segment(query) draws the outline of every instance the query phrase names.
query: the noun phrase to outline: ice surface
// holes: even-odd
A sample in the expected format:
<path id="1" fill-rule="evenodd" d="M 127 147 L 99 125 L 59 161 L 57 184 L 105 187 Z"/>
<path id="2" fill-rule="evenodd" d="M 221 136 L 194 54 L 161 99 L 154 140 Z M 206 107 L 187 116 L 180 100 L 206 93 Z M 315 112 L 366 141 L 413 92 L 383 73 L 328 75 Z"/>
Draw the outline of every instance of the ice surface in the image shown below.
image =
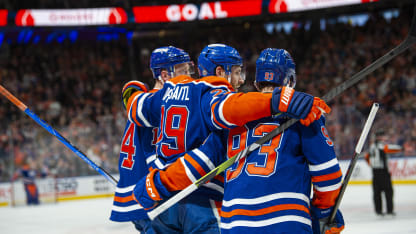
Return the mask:
<path id="1" fill-rule="evenodd" d="M 6 207 L 0 208 L 0 234 L 91 234 L 122 234 L 137 233 L 131 223 L 117 223 L 109 220 L 110 211 L 112 204 L 112 198 L 101 199 L 61 202 L 57 204 L 47 204 L 38 206 L 24 207 Z M 394 193 L 395 210 L 397 214 L 395 217 L 378 217 L 373 213 L 372 192 L 370 185 L 352 185 L 347 188 L 341 207 L 346 224 L 343 234 L 378 233 L 376 234 L 416 233 L 416 185 L 394 185 Z"/>

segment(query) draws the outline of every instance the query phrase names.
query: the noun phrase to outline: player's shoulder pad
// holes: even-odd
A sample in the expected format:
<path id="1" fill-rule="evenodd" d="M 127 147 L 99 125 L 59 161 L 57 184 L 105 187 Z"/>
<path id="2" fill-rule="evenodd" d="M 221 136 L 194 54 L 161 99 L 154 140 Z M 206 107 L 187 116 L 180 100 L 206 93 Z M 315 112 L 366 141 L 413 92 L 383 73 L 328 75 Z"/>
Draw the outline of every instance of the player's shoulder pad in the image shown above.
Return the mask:
<path id="1" fill-rule="evenodd" d="M 230 91 L 234 91 L 233 87 L 231 85 L 226 79 L 222 77 L 212 76 L 208 76 L 197 80 L 195 81 L 200 82 L 204 82 L 208 83 L 213 86 L 220 87 L 225 87 L 229 89 Z"/>

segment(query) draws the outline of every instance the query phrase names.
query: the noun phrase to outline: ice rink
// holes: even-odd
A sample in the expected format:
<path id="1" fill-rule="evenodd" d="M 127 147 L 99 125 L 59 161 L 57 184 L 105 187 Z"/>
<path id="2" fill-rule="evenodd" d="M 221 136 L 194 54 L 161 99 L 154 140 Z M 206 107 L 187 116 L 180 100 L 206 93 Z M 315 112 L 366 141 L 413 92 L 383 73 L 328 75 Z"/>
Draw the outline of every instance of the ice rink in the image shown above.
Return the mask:
<path id="1" fill-rule="evenodd" d="M 112 222 L 108 219 L 112 203 L 110 198 L 102 199 L 61 202 L 57 204 L 47 204 L 34 207 L 19 207 L 15 208 L 7 207 L 0 208 L 0 234 L 6 234 L 93 234 L 122 234 L 137 233 L 131 223 L 118 223 Z M 411 233 L 416 233 L 416 185 L 395 185 L 394 190 L 395 194 L 394 198 L 396 215 L 394 218 L 388 217 L 376 217 L 373 211 L 372 196 L 371 186 L 367 185 L 352 185 L 347 188 L 341 207 L 346 224 L 345 230 L 341 233 L 347 234 L 374 233 L 380 234 Z"/>

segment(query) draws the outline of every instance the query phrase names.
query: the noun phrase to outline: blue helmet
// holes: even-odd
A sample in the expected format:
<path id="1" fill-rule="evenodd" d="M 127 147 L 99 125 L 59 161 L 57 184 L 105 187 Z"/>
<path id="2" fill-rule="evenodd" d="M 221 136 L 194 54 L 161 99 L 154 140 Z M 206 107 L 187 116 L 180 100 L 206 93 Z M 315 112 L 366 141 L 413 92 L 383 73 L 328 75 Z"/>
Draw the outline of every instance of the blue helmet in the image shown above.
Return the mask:
<path id="1" fill-rule="evenodd" d="M 174 66 L 182 63 L 191 62 L 189 54 L 183 50 L 179 48 L 172 46 L 165 47 L 161 47 L 154 50 L 151 55 L 150 60 L 150 67 L 152 71 L 154 79 L 159 79 L 162 69 L 166 69 L 168 72 L 173 73 L 174 71 Z"/>
<path id="2" fill-rule="evenodd" d="M 296 82 L 295 64 L 292 58 L 288 52 L 283 49 L 267 48 L 262 51 L 259 57 L 256 62 L 256 82 L 272 82 L 280 86 L 284 86 L 288 85 L 293 88 L 295 86 Z"/>
<path id="3" fill-rule="evenodd" d="M 240 55 L 237 50 L 232 47 L 222 44 L 210 44 L 203 49 L 199 56 L 198 61 L 198 66 L 200 73 L 200 77 L 211 76 L 215 76 L 215 70 L 217 66 L 222 66 L 227 74 L 230 74 L 232 66 L 242 66 L 243 64 L 242 59 Z"/>

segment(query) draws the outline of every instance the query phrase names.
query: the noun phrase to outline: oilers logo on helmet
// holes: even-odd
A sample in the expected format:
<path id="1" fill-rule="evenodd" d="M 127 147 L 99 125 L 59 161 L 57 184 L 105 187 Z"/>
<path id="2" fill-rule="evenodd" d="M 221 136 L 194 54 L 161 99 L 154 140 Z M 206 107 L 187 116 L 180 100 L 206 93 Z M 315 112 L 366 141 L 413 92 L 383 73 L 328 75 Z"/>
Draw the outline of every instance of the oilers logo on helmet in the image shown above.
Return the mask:
<path id="1" fill-rule="evenodd" d="M 268 81 L 273 81 L 274 75 L 274 73 L 272 72 L 265 72 L 264 79 Z"/>
<path id="2" fill-rule="evenodd" d="M 271 82 L 275 83 L 279 85 L 294 87 L 296 83 L 295 64 L 289 53 L 283 49 L 268 48 L 263 50 L 260 55 L 256 62 L 256 82 Z"/>

